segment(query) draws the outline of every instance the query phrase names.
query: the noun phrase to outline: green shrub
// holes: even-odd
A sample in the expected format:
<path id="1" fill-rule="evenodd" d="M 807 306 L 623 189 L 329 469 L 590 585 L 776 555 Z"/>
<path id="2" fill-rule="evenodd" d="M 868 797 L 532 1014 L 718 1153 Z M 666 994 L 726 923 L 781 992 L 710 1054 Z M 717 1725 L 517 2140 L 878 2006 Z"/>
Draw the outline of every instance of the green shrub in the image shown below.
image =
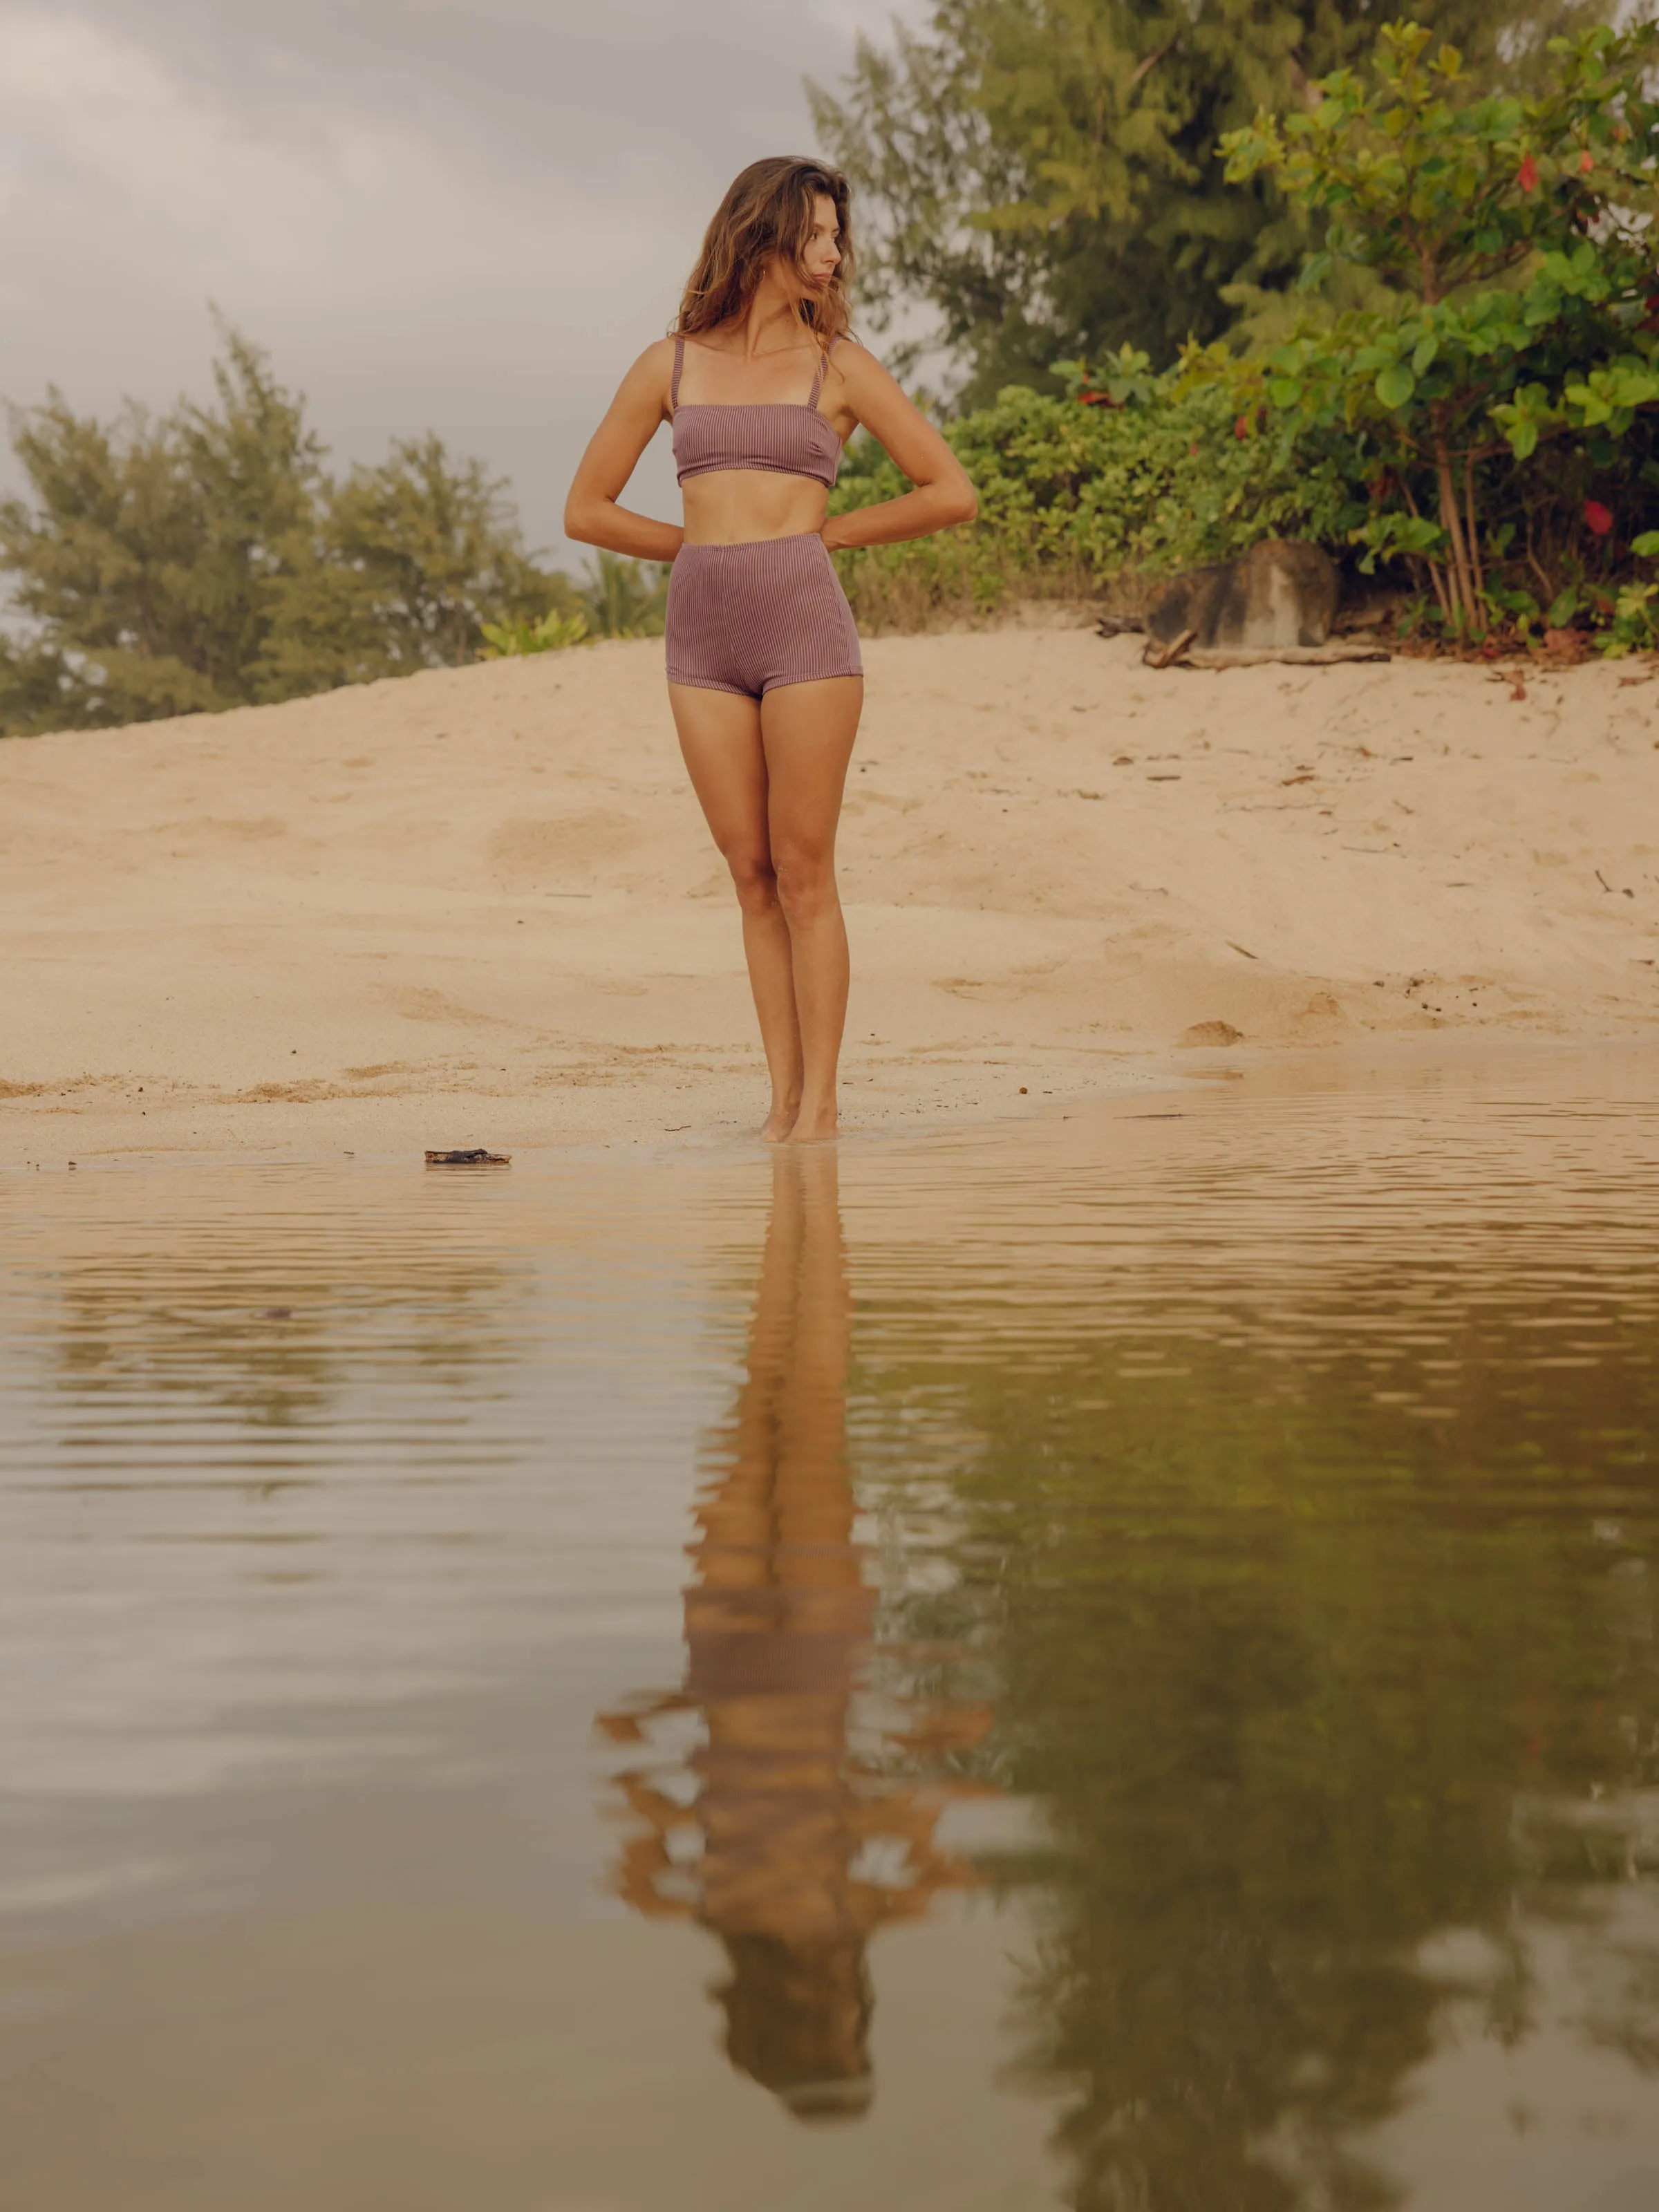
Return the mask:
<path id="1" fill-rule="evenodd" d="M 1415 24 L 1386 26 L 1370 67 L 1328 76 L 1313 103 L 1229 135 L 1222 149 L 1232 182 L 1248 189 L 1267 174 L 1325 235 L 1306 277 L 1317 289 L 1334 258 L 1372 281 L 1372 304 L 1335 315 L 1312 299 L 1286 342 L 1237 356 L 1225 345 L 1189 349 L 1176 370 L 1158 376 L 1127 348 L 1090 378 L 1073 362 L 1065 399 L 1014 389 L 945 431 L 981 492 L 979 523 L 940 540 L 838 556 L 854 611 L 873 627 L 908 627 L 1002 605 L 1012 597 L 1132 589 L 1159 572 L 1233 556 L 1262 537 L 1302 535 L 1421 591 L 1425 620 L 1454 639 L 1537 641 L 1546 629 L 1586 625 L 1609 653 L 1659 646 L 1659 590 L 1643 562 L 1659 509 L 1659 285 L 1653 246 L 1659 196 L 1659 27 L 1641 20 L 1553 42 L 1547 86 L 1534 96 L 1500 95 L 1467 79 L 1461 56 Z M 834 508 L 855 507 L 905 488 L 892 465 L 864 441 L 854 447 Z"/>
<path id="2" fill-rule="evenodd" d="M 580 589 L 580 605 L 593 635 L 607 638 L 628 639 L 661 635 L 665 623 L 668 569 L 665 565 L 647 563 L 600 550 L 587 565 Z"/>
<path id="3" fill-rule="evenodd" d="M 1564 595 L 1624 632 L 1647 603 L 1627 580 L 1630 544 L 1652 512 L 1659 468 L 1653 424 L 1659 404 L 1659 316 L 1653 295 L 1659 27 L 1640 21 L 1552 42 L 1552 82 L 1539 97 L 1501 97 L 1465 80 L 1461 56 L 1417 24 L 1385 26 L 1370 69 L 1328 76 L 1316 103 L 1281 120 L 1267 115 L 1223 141 L 1230 178 L 1243 185 L 1268 174 L 1294 202 L 1327 222 L 1328 252 L 1310 263 L 1310 279 L 1335 255 L 1382 276 L 1400 296 L 1385 307 L 1331 319 L 1313 313 L 1285 344 L 1243 364 L 1216 349 L 1189 355 L 1190 378 L 1218 380 L 1241 406 L 1263 401 L 1291 432 L 1344 436 L 1370 479 L 1370 511 L 1355 534 L 1367 560 L 1405 559 L 1431 588 L 1439 617 L 1452 635 L 1480 637 L 1506 621 L 1528 629 Z"/>
<path id="4" fill-rule="evenodd" d="M 556 609 L 538 620 L 507 617 L 498 623 L 485 622 L 481 627 L 485 643 L 478 649 L 480 659 L 522 656 L 568 649 L 593 641 L 586 614 L 580 611 L 563 616 Z"/>
<path id="5" fill-rule="evenodd" d="M 1338 544 L 1364 514 L 1364 496 L 1339 439 L 1262 432 L 1219 388 L 1179 391 L 1177 376 L 1148 377 L 1136 356 L 1124 362 L 1133 387 L 1126 399 L 1055 398 L 1013 386 L 992 406 L 949 424 L 945 433 L 980 493 L 978 522 L 932 540 L 838 554 L 842 579 L 860 622 L 873 628 L 920 628 L 931 620 L 992 611 L 1020 597 L 1073 596 L 1192 565 L 1231 558 L 1263 537 L 1298 536 Z M 843 512 L 902 494 L 908 482 L 871 439 L 857 439 L 850 449 L 830 511 Z"/>

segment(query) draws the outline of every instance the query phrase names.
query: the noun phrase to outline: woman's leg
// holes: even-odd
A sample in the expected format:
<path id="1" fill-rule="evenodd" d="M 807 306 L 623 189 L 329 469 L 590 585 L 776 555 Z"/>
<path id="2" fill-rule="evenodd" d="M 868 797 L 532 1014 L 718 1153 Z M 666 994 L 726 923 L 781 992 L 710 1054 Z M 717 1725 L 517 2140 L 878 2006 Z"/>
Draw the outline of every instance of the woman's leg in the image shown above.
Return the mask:
<path id="1" fill-rule="evenodd" d="M 760 720 L 767 775 L 770 862 L 790 943 L 801 1073 L 798 1110 L 789 1140 L 815 1142 L 834 1135 L 837 1127 L 836 1070 L 846 1013 L 848 982 L 848 944 L 835 874 L 835 844 L 845 780 L 857 732 L 864 691 L 861 678 L 842 677 L 775 687 L 762 702 Z"/>
<path id="2" fill-rule="evenodd" d="M 731 870 L 741 908 L 744 951 L 771 1083 L 771 1106 L 761 1133 L 772 1142 L 787 1137 L 794 1121 L 802 1087 L 802 1044 L 796 1012 L 790 935 L 781 906 L 768 831 L 768 772 L 758 703 L 745 696 L 695 686 L 670 684 L 669 694 L 684 761 L 715 842 Z"/>

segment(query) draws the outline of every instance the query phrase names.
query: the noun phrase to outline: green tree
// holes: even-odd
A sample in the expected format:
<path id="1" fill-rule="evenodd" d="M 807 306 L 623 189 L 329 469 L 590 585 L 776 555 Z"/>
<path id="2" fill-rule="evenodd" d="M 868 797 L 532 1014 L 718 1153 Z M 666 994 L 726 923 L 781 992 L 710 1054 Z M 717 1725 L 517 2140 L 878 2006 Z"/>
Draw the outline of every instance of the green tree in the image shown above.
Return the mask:
<path id="1" fill-rule="evenodd" d="M 224 328 L 212 405 L 183 402 L 159 417 L 131 403 L 112 424 L 78 416 L 55 389 L 44 406 L 12 411 L 12 441 L 29 493 L 0 503 L 0 574 L 10 582 L 12 633 L 0 635 L 0 734 L 114 724 L 289 698 L 336 685 L 472 660 L 487 621 L 575 612 L 580 602 L 568 578 L 542 569 L 526 551 L 504 485 L 476 460 L 453 460 L 437 436 L 395 442 L 386 462 L 333 481 L 300 398 L 282 387 L 258 347 Z"/>
<path id="2" fill-rule="evenodd" d="M 281 580 L 270 641 L 254 677 L 258 696 L 270 697 L 474 660 L 482 648 L 484 623 L 571 613 L 580 603 L 568 579 L 541 569 L 525 550 L 505 482 L 490 477 L 478 459 L 452 462 L 441 439 L 430 433 L 424 439 L 394 441 L 387 460 L 375 467 L 356 467 L 344 480 L 324 488 L 312 538 Z"/>
<path id="3" fill-rule="evenodd" d="M 224 356 L 214 366 L 216 409 L 185 403 L 159 419 L 131 402 L 112 426 L 76 415 L 56 389 L 43 407 L 13 412 L 13 446 L 33 496 L 0 502 L 0 573 L 10 578 L 13 609 L 33 629 L 0 665 L 0 728 L 102 725 L 234 706 L 252 696 L 248 678 L 268 643 L 281 577 L 312 517 L 321 477 L 322 447 L 303 423 L 301 404 L 276 385 L 260 351 L 234 331 L 224 332 Z"/>
<path id="4" fill-rule="evenodd" d="M 1652 172 L 1659 106 L 1650 93 L 1659 61 L 1659 28 L 1647 22 L 1619 34 L 1604 27 L 1553 48 L 1553 82 L 1540 97 L 1499 95 L 1468 82 L 1462 57 L 1417 25 L 1385 26 L 1370 69 L 1334 73 L 1317 106 L 1279 120 L 1266 113 L 1225 141 L 1229 176 L 1247 182 L 1267 173 L 1325 222 L 1331 251 L 1387 276 L 1398 303 L 1330 321 L 1316 317 L 1257 368 L 1212 356 L 1192 364 L 1279 410 L 1292 429 L 1337 431 L 1373 454 L 1375 512 L 1358 533 L 1372 555 L 1404 553 L 1425 565 L 1442 615 L 1455 631 L 1484 631 L 1494 612 L 1540 615 L 1533 593 L 1493 575 L 1514 546 L 1552 598 L 1556 589 L 1538 538 L 1544 526 L 1613 538 L 1616 508 L 1583 498 L 1594 471 L 1607 470 L 1628 529 L 1654 497 L 1643 460 L 1659 397 L 1659 324 L 1652 311 L 1651 222 L 1659 207 Z M 1522 514 L 1494 529 L 1489 508 L 1493 489 Z"/>
<path id="5" fill-rule="evenodd" d="M 1385 9 L 1322 0 L 939 0 L 923 33 L 896 28 L 890 49 L 863 40 L 842 95 L 808 87 L 819 138 L 860 191 L 860 295 L 879 324 L 912 301 L 934 311 L 933 333 L 967 371 L 963 404 L 982 404 L 1011 381 L 1042 386 L 1055 360 L 1136 345 L 1166 362 L 1186 339 L 1213 340 L 1241 309 L 1293 280 L 1311 240 L 1308 219 L 1263 176 L 1230 189 L 1214 155 L 1219 138 L 1258 112 L 1308 101 L 1314 82 L 1370 48 Z M 1407 12 L 1460 44 L 1472 65 L 1522 84 L 1546 71 L 1548 36 L 1602 15 L 1596 0 L 1421 0 Z"/>

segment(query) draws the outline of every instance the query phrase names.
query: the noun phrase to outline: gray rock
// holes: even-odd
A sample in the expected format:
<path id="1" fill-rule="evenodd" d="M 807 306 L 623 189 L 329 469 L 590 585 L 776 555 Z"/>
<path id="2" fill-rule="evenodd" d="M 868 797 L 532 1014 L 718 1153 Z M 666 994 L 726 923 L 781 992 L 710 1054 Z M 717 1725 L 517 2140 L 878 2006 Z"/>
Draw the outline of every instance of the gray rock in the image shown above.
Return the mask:
<path id="1" fill-rule="evenodd" d="M 1168 649 L 1185 636 L 1200 651 L 1229 647 L 1262 650 L 1323 646 L 1328 639 L 1340 595 L 1337 570 L 1327 553 L 1310 542 L 1266 540 L 1256 544 L 1240 559 L 1181 574 L 1156 588 L 1147 602 L 1143 623 L 1153 647 Z"/>

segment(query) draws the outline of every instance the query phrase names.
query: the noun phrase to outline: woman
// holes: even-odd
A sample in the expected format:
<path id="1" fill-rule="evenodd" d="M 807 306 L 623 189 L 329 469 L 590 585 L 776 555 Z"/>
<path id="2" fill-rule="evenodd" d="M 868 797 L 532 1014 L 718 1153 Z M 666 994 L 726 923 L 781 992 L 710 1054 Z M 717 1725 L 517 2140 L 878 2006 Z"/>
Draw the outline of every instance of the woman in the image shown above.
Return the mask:
<path id="1" fill-rule="evenodd" d="M 735 179 L 709 227 L 672 337 L 651 345 L 633 366 L 582 459 L 566 506 L 568 535 L 623 555 L 672 563 L 665 640 L 671 704 L 692 784 L 734 881 L 772 1093 L 763 1134 L 770 1141 L 818 1142 L 837 1132 L 836 1073 L 849 982 L 847 939 L 835 879 L 835 835 L 864 695 L 857 634 L 829 553 L 919 537 L 974 518 L 976 495 L 953 453 L 871 354 L 846 338 L 852 255 L 846 179 L 813 161 L 777 156 L 753 163 Z M 827 520 L 842 446 L 860 424 L 874 434 L 915 487 L 903 496 Z M 663 421 L 670 421 L 685 513 L 683 528 L 647 519 L 617 503 L 642 451 Z"/>

